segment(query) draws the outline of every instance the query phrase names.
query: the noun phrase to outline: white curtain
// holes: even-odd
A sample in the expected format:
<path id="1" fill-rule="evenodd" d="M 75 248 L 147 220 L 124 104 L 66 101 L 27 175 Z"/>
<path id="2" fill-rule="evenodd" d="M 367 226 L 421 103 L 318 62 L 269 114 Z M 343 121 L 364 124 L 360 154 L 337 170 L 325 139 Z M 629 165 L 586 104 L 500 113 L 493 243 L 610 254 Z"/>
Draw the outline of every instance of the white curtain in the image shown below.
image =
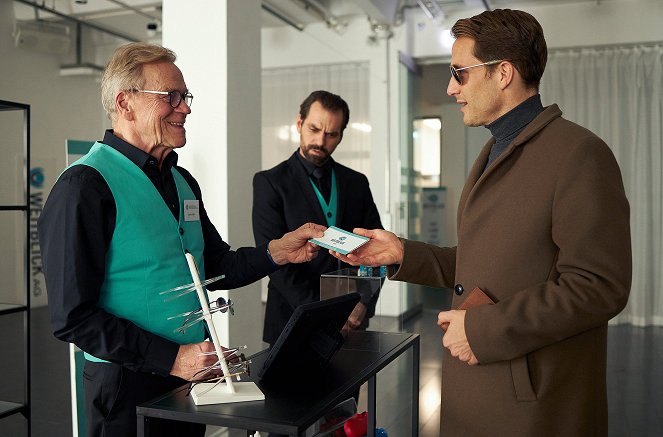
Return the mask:
<path id="1" fill-rule="evenodd" d="M 348 104 L 350 111 L 350 119 L 341 143 L 333 154 L 334 159 L 343 164 L 363 173 L 370 179 L 370 132 L 371 128 L 369 114 L 369 63 L 345 63 L 337 64 L 271 69 L 262 69 L 262 169 L 268 169 L 289 158 L 299 145 L 299 136 L 296 130 L 296 123 L 301 102 L 313 91 L 324 90 L 340 95 Z"/>
<path id="2" fill-rule="evenodd" d="M 565 117 L 589 129 L 601 137 L 612 149 L 620 165 L 631 210 L 631 223 L 633 258 L 633 275 L 630 299 L 624 311 L 613 319 L 612 323 L 628 323 L 640 326 L 663 325 L 663 203 L 663 44 L 622 48 L 580 49 L 551 52 L 541 86 L 541 93 L 544 104 L 558 103 Z"/>

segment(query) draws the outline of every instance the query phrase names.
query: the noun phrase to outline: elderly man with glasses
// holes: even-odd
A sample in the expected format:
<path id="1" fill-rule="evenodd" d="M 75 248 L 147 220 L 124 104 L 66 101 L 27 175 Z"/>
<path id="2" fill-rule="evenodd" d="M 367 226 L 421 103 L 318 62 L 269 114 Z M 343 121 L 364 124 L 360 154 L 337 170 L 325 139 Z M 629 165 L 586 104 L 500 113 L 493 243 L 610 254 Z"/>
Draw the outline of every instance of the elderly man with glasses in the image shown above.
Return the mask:
<path id="1" fill-rule="evenodd" d="M 177 164 L 177 150 L 186 144 L 185 121 L 191 112 L 192 96 L 170 50 L 153 44 L 133 43 L 118 48 L 107 65 L 102 80 L 102 103 L 112 123 L 103 140 L 95 143 L 87 154 L 63 172 L 54 186 L 42 212 L 38 225 L 53 330 L 57 338 L 75 344 L 85 352 L 84 381 L 88 436 L 131 436 L 136 434 L 136 406 L 200 376 L 202 371 L 216 362 L 213 343 L 205 341 L 205 331 L 202 323 L 182 326 L 182 320 L 173 315 L 195 313 L 200 305 L 194 293 L 168 300 L 161 292 L 193 281 L 184 253 L 193 254 L 203 279 L 220 277 L 209 288 L 228 289 L 244 286 L 270 274 L 286 263 L 309 261 L 317 255 L 317 247 L 308 243 L 308 239 L 322 235 L 325 227 L 309 224 L 256 247 L 233 250 L 222 239 L 209 219 L 202 202 L 201 189 L 191 174 Z M 204 436 L 205 425 L 156 420 L 151 429 L 159 436 Z"/>
<path id="2" fill-rule="evenodd" d="M 458 101 L 465 125 L 486 127 L 492 134 L 471 169 L 458 206 L 457 247 L 439 247 L 404 239 L 382 230 L 354 230 L 372 240 L 350 255 L 337 257 L 353 264 L 376 265 L 392 264 L 390 279 L 454 289 L 453 310 L 439 312 L 438 323 L 443 332 L 444 359 L 442 365 L 441 436 L 607 436 L 606 356 L 607 352 L 607 322 L 624 308 L 630 291 L 631 265 L 629 210 L 620 170 L 609 147 L 590 131 L 563 118 L 558 105 L 543 106 L 537 90 L 548 58 L 542 27 L 529 13 L 511 10 L 496 10 L 458 21 L 451 30 L 456 40 L 453 46 L 447 93 Z"/>

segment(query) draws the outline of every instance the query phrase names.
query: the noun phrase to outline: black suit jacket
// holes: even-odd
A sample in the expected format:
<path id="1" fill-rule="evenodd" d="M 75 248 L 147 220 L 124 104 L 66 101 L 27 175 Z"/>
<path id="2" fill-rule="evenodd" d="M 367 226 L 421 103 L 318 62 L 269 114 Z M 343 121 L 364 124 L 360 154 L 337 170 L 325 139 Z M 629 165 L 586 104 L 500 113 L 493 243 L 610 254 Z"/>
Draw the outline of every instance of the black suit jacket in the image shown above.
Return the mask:
<path id="1" fill-rule="evenodd" d="M 296 156 L 297 150 L 290 158 L 271 169 L 256 173 L 253 180 L 253 229 L 256 245 L 276 239 L 308 222 L 327 225 L 323 212 L 303 165 Z M 317 257 L 311 262 L 300 264 L 289 264 L 270 275 L 263 336 L 265 343 L 274 344 L 296 307 L 302 304 L 320 300 L 320 275 L 347 267 L 328 254 L 326 249 L 321 249 Z M 383 227 L 365 175 L 334 162 L 338 200 L 336 226 L 349 231 L 356 227 L 371 229 Z M 368 309 L 365 321 L 374 314 L 377 295 L 365 302 Z"/>

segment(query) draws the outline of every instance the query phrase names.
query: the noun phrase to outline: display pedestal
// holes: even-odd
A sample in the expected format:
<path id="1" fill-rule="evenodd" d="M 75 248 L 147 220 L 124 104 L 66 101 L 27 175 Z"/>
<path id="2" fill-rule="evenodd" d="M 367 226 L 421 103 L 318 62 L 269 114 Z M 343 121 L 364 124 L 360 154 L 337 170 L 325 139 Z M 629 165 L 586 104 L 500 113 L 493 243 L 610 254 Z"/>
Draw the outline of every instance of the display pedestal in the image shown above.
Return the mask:
<path id="1" fill-rule="evenodd" d="M 219 384 L 210 390 L 209 388 L 215 383 L 200 383 L 195 385 L 191 391 L 191 395 L 196 405 L 204 405 L 226 403 L 251 401 L 260 400 L 264 400 L 265 396 L 255 383 L 251 382 L 233 382 L 234 392 L 231 392 L 226 384 Z"/>

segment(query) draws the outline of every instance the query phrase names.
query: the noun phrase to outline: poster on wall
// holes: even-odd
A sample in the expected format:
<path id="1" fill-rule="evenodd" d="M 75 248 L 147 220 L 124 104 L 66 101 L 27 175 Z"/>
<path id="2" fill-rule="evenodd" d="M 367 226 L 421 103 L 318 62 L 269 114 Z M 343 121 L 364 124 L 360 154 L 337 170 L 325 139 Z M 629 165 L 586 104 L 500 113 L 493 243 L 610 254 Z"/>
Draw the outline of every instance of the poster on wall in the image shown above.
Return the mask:
<path id="1" fill-rule="evenodd" d="M 63 169 L 57 168 L 56 159 L 46 159 L 32 158 L 29 176 L 30 190 L 30 237 L 29 246 L 31 293 L 31 307 L 47 306 L 47 294 L 43 272 L 43 265 L 38 238 L 37 224 L 50 190 Z M 94 142 L 92 141 L 66 140 L 66 160 L 67 166 L 86 153 Z"/>
<path id="2" fill-rule="evenodd" d="M 446 200 L 447 196 L 446 187 L 440 187 L 436 188 L 423 188 L 422 199 L 422 214 L 421 221 L 422 241 L 431 244 L 442 246 L 446 244 Z"/>
<path id="3" fill-rule="evenodd" d="M 47 306 L 47 298 L 45 282 L 43 272 L 43 266 L 38 238 L 37 227 L 37 223 L 45 202 L 52 186 L 60 171 L 56 167 L 55 159 L 46 159 L 32 158 L 29 176 L 30 189 L 29 210 L 30 225 L 29 240 L 30 273 L 29 276 L 31 283 L 31 307 Z"/>

